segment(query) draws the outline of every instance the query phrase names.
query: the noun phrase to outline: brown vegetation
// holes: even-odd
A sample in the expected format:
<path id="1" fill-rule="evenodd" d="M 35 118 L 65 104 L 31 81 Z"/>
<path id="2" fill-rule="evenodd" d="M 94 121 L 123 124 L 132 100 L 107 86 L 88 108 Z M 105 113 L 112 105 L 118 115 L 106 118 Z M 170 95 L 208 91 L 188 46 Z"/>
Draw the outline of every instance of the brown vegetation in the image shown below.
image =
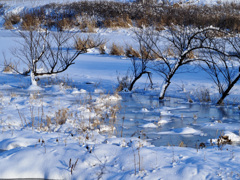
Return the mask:
<path id="1" fill-rule="evenodd" d="M 113 43 L 111 48 L 110 53 L 112 55 L 116 55 L 121 56 L 125 54 L 122 46 L 119 46 Z"/>
<path id="2" fill-rule="evenodd" d="M 39 28 L 41 23 L 40 22 L 39 18 L 33 14 L 28 13 L 30 14 L 25 14 L 22 18 L 22 22 L 21 26 L 23 30 L 35 30 Z"/>
<path id="3" fill-rule="evenodd" d="M 10 17 L 5 18 L 5 28 L 12 28 L 11 25 L 17 24 L 22 19 L 23 23 L 22 24 L 23 29 L 29 29 L 29 27 L 36 27 L 40 24 L 44 26 L 51 27 L 55 26 L 61 29 L 66 29 L 72 26 L 75 26 L 82 30 L 89 32 L 95 32 L 95 28 L 100 27 L 116 28 L 120 27 L 127 28 L 132 26 L 141 27 L 155 26 L 159 30 L 164 29 L 164 26 L 171 25 L 179 25 L 200 27 L 213 26 L 236 31 L 240 30 L 240 17 L 239 12 L 240 8 L 240 4 L 234 3 L 227 3 L 210 6 L 197 6 L 188 4 L 188 6 L 184 6 L 180 4 L 174 4 L 173 6 L 157 3 L 128 3 L 100 1 L 99 2 L 93 1 L 81 1 L 67 4 L 54 4 L 54 3 L 43 6 L 39 8 L 26 10 L 23 14 L 8 16 Z M 57 13 L 48 13 L 49 8 L 50 10 Z"/>
<path id="4" fill-rule="evenodd" d="M 12 15 L 5 16 L 4 19 L 5 20 L 4 25 L 6 29 L 13 29 L 13 25 L 18 24 L 19 23 L 21 19 L 19 15 L 17 14 L 10 14 Z"/>

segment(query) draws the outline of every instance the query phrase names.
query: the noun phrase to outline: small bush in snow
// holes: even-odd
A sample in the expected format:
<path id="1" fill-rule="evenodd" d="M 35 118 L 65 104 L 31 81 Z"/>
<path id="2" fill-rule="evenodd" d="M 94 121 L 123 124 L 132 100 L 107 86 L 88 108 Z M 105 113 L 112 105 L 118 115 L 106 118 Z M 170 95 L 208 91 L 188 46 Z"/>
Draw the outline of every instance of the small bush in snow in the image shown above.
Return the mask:
<path id="1" fill-rule="evenodd" d="M 110 54 L 112 55 L 116 55 L 121 56 L 125 54 L 122 46 L 119 46 L 113 43 L 111 49 Z"/>

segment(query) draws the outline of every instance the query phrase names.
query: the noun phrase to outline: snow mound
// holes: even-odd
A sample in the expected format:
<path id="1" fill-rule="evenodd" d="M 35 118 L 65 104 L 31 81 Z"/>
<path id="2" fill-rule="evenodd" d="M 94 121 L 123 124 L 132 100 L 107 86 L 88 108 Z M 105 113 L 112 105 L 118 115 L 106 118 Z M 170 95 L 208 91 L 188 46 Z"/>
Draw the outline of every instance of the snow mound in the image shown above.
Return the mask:
<path id="1" fill-rule="evenodd" d="M 168 121 L 164 119 L 158 121 L 158 125 L 165 124 L 169 122 L 170 121 Z"/>
<path id="2" fill-rule="evenodd" d="M 140 127 L 147 128 L 157 128 L 158 126 L 153 123 L 148 123 L 143 125 Z"/>
<path id="3" fill-rule="evenodd" d="M 74 88 L 72 94 L 83 94 L 88 92 L 84 89 L 81 89 L 79 90 L 76 88 Z"/>
<path id="4" fill-rule="evenodd" d="M 146 108 L 142 108 L 141 111 L 142 112 L 148 112 L 150 111 Z"/>
<path id="5" fill-rule="evenodd" d="M 35 85 L 29 85 L 31 86 L 27 89 L 30 91 L 37 91 L 42 90 L 44 89 L 40 87 Z"/>
<path id="6" fill-rule="evenodd" d="M 227 137 L 233 142 L 240 142 L 240 136 L 236 135 L 235 133 L 229 132 L 225 132 L 225 136 L 229 136 Z"/>
<path id="7" fill-rule="evenodd" d="M 157 134 L 177 134 L 188 135 L 192 135 L 192 134 L 196 135 L 201 134 L 201 131 L 197 130 L 194 129 L 189 127 L 184 127 L 186 128 L 180 128 L 171 130 L 171 131 L 160 132 Z"/>

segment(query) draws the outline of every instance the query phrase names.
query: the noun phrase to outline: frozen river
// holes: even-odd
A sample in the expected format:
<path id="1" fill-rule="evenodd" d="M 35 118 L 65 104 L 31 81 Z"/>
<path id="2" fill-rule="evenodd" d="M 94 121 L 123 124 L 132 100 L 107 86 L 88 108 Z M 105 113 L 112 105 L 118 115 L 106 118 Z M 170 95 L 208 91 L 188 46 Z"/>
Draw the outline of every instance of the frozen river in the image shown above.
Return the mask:
<path id="1" fill-rule="evenodd" d="M 195 147 L 202 142 L 208 145 L 211 139 L 217 139 L 225 131 L 239 131 L 240 114 L 238 108 L 233 106 L 217 106 L 208 104 L 192 103 L 187 103 L 186 100 L 171 98 L 166 98 L 166 100 L 162 102 L 159 101 L 157 96 L 149 96 L 141 94 L 121 94 L 123 98 L 121 105 L 122 108 L 118 116 L 117 129 L 118 136 L 129 137 L 133 136 L 147 139 L 156 146 L 169 145 L 178 146 L 181 142 L 188 147 Z M 122 123 L 124 128 L 122 130 Z"/>

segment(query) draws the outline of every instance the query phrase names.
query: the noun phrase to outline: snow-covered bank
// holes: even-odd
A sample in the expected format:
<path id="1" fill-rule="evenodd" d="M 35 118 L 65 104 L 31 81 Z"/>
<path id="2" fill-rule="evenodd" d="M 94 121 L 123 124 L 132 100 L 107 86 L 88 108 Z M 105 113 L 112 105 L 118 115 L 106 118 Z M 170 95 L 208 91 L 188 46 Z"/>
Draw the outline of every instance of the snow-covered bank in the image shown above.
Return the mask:
<path id="1" fill-rule="evenodd" d="M 76 140 L 74 136 L 68 136 L 67 134 L 40 132 L 33 131 L 30 129 L 23 130 L 7 130 L 2 133 L 0 143 L 0 149 L 5 149 L 6 151 L 0 152 L 0 178 L 34 178 L 57 179 L 151 179 L 240 179 L 239 167 L 240 159 L 240 147 L 226 146 L 222 148 L 212 147 L 205 149 L 198 149 L 176 147 L 172 146 L 166 147 L 153 147 L 146 144 L 142 144 L 142 140 L 123 138 L 106 138 L 95 134 L 95 141 L 90 140 L 83 143 Z"/>

